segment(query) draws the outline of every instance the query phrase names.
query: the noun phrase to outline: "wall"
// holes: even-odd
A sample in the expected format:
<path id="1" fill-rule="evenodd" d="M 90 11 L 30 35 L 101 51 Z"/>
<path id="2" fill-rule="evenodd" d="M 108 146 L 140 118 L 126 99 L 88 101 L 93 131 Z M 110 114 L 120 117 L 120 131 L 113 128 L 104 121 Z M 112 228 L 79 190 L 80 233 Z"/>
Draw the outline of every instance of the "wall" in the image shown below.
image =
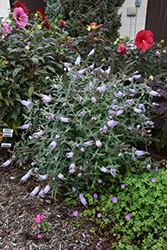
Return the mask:
<path id="1" fill-rule="evenodd" d="M 10 7 L 9 0 L 0 0 L 0 17 L 7 17 L 8 15 L 9 9 Z"/>
<path id="2" fill-rule="evenodd" d="M 120 35 L 122 36 L 126 35 L 125 36 L 129 35 L 130 39 L 135 39 L 137 32 L 143 29 L 145 29 L 145 25 L 147 9 L 147 4 L 148 0 L 141 0 L 141 6 L 139 7 L 137 7 L 137 14 L 135 17 L 131 17 L 127 16 L 127 8 L 130 7 L 135 7 L 135 0 L 125 0 L 124 4 L 122 6 L 119 10 L 119 13 L 122 13 L 122 25 L 119 31 Z"/>

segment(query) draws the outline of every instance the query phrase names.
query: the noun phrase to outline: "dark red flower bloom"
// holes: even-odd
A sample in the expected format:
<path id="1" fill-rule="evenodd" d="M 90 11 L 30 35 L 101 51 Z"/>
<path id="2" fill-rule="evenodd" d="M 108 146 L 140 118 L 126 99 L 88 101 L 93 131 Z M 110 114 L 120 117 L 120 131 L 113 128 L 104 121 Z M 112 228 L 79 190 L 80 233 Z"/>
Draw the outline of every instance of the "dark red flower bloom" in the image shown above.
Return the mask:
<path id="1" fill-rule="evenodd" d="M 61 20 L 60 23 L 60 27 L 62 30 L 65 26 L 65 22 Z"/>
<path id="2" fill-rule="evenodd" d="M 35 13 L 40 12 L 41 14 L 40 18 L 44 21 L 47 15 L 46 13 L 41 10 L 42 9 L 37 8 L 35 12 Z"/>
<path id="3" fill-rule="evenodd" d="M 135 43 L 135 44 L 141 51 L 145 51 L 153 46 L 153 33 L 151 31 L 147 30 L 142 30 L 138 32 L 136 36 Z"/>
<path id="4" fill-rule="evenodd" d="M 14 9 L 17 8 L 21 7 L 26 15 L 29 15 L 29 11 L 24 3 L 25 2 L 20 1 L 15 4 L 14 5 Z"/>
<path id="5" fill-rule="evenodd" d="M 117 49 L 117 52 L 120 54 L 127 54 L 127 51 L 125 46 L 124 45 L 120 45 Z"/>
<path id="6" fill-rule="evenodd" d="M 44 21 L 47 15 L 46 13 L 41 10 L 42 9 L 37 8 L 35 12 L 35 13 L 40 12 L 41 14 L 40 18 Z M 45 21 L 45 25 L 48 30 L 50 29 L 50 27 L 47 21 Z"/>

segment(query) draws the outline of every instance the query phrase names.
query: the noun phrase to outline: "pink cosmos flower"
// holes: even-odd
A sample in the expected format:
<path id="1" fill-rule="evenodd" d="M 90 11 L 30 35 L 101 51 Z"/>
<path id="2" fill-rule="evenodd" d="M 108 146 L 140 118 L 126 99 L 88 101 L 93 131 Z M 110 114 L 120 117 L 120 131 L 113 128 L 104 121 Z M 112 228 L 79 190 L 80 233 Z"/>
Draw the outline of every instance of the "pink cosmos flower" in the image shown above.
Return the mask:
<path id="1" fill-rule="evenodd" d="M 2 30 L 4 33 L 5 34 L 11 34 L 12 28 L 8 25 L 10 24 L 4 23 L 2 25 Z"/>
<path id="2" fill-rule="evenodd" d="M 23 9 L 20 7 L 19 8 L 15 8 L 15 9 L 13 13 L 13 17 L 16 22 L 18 27 L 20 28 L 24 28 L 26 25 L 28 21 L 28 17 L 25 13 Z"/>
<path id="3" fill-rule="evenodd" d="M 125 46 L 124 45 L 120 45 L 117 49 L 117 52 L 120 54 L 127 54 L 127 51 Z"/>

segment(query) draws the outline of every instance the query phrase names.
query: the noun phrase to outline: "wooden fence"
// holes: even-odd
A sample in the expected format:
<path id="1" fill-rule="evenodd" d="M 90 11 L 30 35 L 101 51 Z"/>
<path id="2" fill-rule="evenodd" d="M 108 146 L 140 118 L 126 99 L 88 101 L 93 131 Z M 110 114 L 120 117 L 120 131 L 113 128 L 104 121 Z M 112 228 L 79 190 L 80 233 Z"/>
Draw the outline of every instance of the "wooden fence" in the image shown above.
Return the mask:
<path id="1" fill-rule="evenodd" d="M 153 33 L 153 35 L 154 41 L 158 42 L 162 39 L 166 40 L 165 41 L 165 45 L 167 45 L 167 0 L 148 0 L 147 10 L 146 21 L 145 29 L 147 30 L 151 30 Z"/>
<path id="2" fill-rule="evenodd" d="M 36 9 L 39 8 L 43 11 L 45 10 L 46 4 L 44 1 L 45 0 L 23 0 L 23 1 L 25 4 L 30 13 L 31 15 L 31 13 L 35 13 Z M 12 4 L 17 0 L 10 0 L 10 4 L 12 8 Z"/>

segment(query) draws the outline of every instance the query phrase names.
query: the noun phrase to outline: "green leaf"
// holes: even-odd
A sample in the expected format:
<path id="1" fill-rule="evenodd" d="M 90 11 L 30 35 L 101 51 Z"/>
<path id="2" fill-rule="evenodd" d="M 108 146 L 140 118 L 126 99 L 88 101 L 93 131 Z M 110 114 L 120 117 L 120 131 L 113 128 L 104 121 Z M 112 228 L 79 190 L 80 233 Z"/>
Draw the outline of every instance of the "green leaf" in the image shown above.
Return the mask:
<path id="1" fill-rule="evenodd" d="M 21 68 L 15 68 L 12 74 L 13 78 L 23 69 Z"/>
<path id="2" fill-rule="evenodd" d="M 52 67 L 48 65 L 45 67 L 47 68 L 54 73 L 55 73 L 55 69 Z"/>
<path id="3" fill-rule="evenodd" d="M 11 118 L 12 118 L 16 121 L 17 121 L 18 113 L 15 109 L 12 113 Z"/>
<path id="4" fill-rule="evenodd" d="M 28 93 L 29 95 L 29 97 L 30 99 L 34 91 L 34 86 L 33 85 L 29 87 Z"/>
<path id="5" fill-rule="evenodd" d="M 31 59 L 35 64 L 39 64 L 39 61 L 37 57 L 32 57 Z"/>

